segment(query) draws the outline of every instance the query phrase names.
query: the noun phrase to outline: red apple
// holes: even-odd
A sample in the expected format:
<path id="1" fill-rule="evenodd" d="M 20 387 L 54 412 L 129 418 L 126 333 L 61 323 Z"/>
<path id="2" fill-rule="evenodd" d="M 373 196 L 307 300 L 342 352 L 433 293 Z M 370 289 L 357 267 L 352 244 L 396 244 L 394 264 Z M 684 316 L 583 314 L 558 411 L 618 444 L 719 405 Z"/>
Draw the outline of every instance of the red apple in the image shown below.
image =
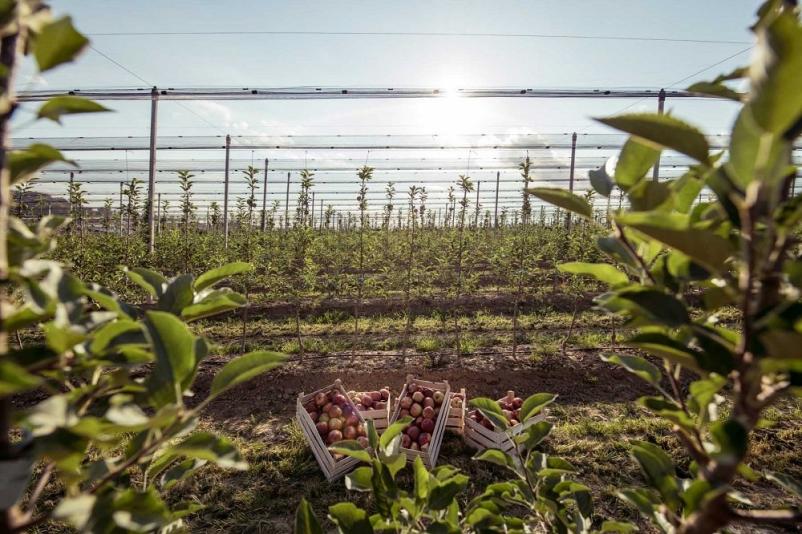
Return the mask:
<path id="1" fill-rule="evenodd" d="M 334 406 L 334 404 L 330 402 L 326 402 L 323 406 L 321 411 L 327 413 L 328 413 L 332 406 Z"/>
<path id="2" fill-rule="evenodd" d="M 402 435 L 401 443 L 401 447 L 406 449 L 410 448 L 412 441 L 409 435 L 405 434 Z"/>
<path id="3" fill-rule="evenodd" d="M 387 401 L 389 398 L 390 393 L 388 389 L 387 388 L 383 388 L 385 389 L 380 390 L 381 398 L 382 400 Z"/>
<path id="4" fill-rule="evenodd" d="M 433 395 L 433 390 L 429 388 L 423 388 L 422 391 L 425 397 L 432 397 Z"/>
<path id="5" fill-rule="evenodd" d="M 421 405 L 417 403 L 413 403 L 409 410 L 410 414 L 414 417 L 416 417 L 420 416 L 423 410 L 422 406 Z"/>
<path id="6" fill-rule="evenodd" d="M 372 407 L 373 403 L 373 398 L 368 394 L 364 394 L 361 399 L 362 404 L 368 408 Z"/>
<path id="7" fill-rule="evenodd" d="M 367 449 L 369 446 L 369 441 L 367 437 L 363 436 L 359 436 L 358 438 L 357 436 L 357 440 L 360 445 L 363 448 Z"/>
<path id="8" fill-rule="evenodd" d="M 420 427 L 422 431 L 428 433 L 432 433 L 434 430 L 435 426 L 435 422 L 431 419 L 426 419 L 425 417 L 421 423 Z"/>
<path id="9" fill-rule="evenodd" d="M 328 435 L 327 438 L 327 443 L 331 445 L 338 441 L 342 440 L 343 436 L 342 432 L 338 430 L 331 430 Z"/>
<path id="10" fill-rule="evenodd" d="M 410 426 L 406 428 L 406 433 L 413 441 L 417 440 L 418 437 L 420 433 L 420 429 L 416 426 Z"/>
<path id="11" fill-rule="evenodd" d="M 309 412 L 310 418 L 311 418 L 313 422 L 317 422 L 320 414 L 317 413 L 319 412 L 313 411 L 311 412 Z"/>
<path id="12" fill-rule="evenodd" d="M 343 419 L 339 418 L 331 418 L 328 423 L 330 429 L 333 430 L 341 430 L 343 426 Z"/>
<path id="13" fill-rule="evenodd" d="M 417 403 L 421 403 L 425 397 L 425 396 L 422 391 L 417 391 L 412 394 L 412 400 Z"/>
<path id="14" fill-rule="evenodd" d="M 411 383 L 407 385 L 407 392 L 408 394 L 412 394 L 419 390 L 417 384 L 413 383 Z"/>
<path id="15" fill-rule="evenodd" d="M 378 391 L 373 391 L 369 393 L 374 402 L 382 400 L 382 397 L 380 392 Z"/>
<path id="16" fill-rule="evenodd" d="M 435 412 L 434 408 L 430 406 L 427 406 L 423 408 L 422 412 L 422 416 L 426 419 L 433 419 L 435 416 Z"/>
<path id="17" fill-rule="evenodd" d="M 346 418 L 345 422 L 345 426 L 357 427 L 356 426 L 361 423 L 360 422 L 359 418 L 355 415 L 351 415 Z"/>
<path id="18" fill-rule="evenodd" d="M 423 399 L 423 403 L 422 403 L 424 407 L 432 407 L 432 409 L 435 405 L 435 400 L 431 397 L 427 397 Z"/>
<path id="19" fill-rule="evenodd" d="M 331 418 L 338 418 L 342 416 L 343 414 L 343 410 L 337 405 L 332 405 L 328 412 Z"/>
<path id="20" fill-rule="evenodd" d="M 326 413 L 321 413 L 318 418 L 318 421 L 321 422 L 327 422 L 330 420 L 330 416 Z"/>
<path id="21" fill-rule="evenodd" d="M 409 416 L 409 410 L 407 409 L 401 409 L 399 412 L 399 418 L 403 418 L 404 417 Z"/>
<path id="22" fill-rule="evenodd" d="M 412 398 L 408 396 L 404 396 L 400 401 L 400 405 L 402 409 L 409 409 L 411 406 L 413 402 Z"/>
<path id="23" fill-rule="evenodd" d="M 523 399 L 519 397 L 515 397 L 513 400 L 512 404 L 514 409 L 520 409 L 523 403 Z"/>
<path id="24" fill-rule="evenodd" d="M 355 410 L 353 405 L 349 403 L 347 403 L 343 405 L 342 404 L 341 408 L 343 415 L 347 417 L 353 414 Z"/>
<path id="25" fill-rule="evenodd" d="M 431 434 L 425 432 L 420 434 L 418 438 L 418 442 L 420 445 L 424 445 L 429 443 L 431 439 Z"/>
<path id="26" fill-rule="evenodd" d="M 328 402 L 328 399 L 325 393 L 321 392 L 317 392 L 319 393 L 315 394 L 314 401 L 315 403 L 318 407 L 323 406 Z"/>
<path id="27" fill-rule="evenodd" d="M 327 422 L 321 421 L 316 424 L 316 428 L 318 432 L 321 436 L 326 436 L 329 431 L 329 427 Z"/>
<path id="28" fill-rule="evenodd" d="M 382 401 L 378 402 L 377 401 L 374 405 L 374 409 L 378 410 L 382 410 L 386 409 L 387 405 L 387 403 Z"/>
<path id="29" fill-rule="evenodd" d="M 365 428 L 361 423 L 357 425 L 357 435 L 360 436 L 366 436 L 366 433 Z"/>
<path id="30" fill-rule="evenodd" d="M 357 436 L 357 431 L 355 427 L 353 426 L 346 426 L 343 430 L 342 432 L 344 439 L 352 440 L 356 438 Z"/>
<path id="31" fill-rule="evenodd" d="M 333 396 L 333 403 L 339 406 L 341 406 L 347 403 L 347 398 L 343 395 L 339 393 Z"/>

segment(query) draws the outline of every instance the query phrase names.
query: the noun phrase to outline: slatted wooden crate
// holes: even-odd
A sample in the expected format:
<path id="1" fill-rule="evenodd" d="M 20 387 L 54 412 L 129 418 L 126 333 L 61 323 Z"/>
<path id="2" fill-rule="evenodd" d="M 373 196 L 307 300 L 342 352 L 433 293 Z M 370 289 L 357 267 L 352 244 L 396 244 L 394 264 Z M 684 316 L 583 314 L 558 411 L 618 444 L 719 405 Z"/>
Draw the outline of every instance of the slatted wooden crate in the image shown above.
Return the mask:
<path id="1" fill-rule="evenodd" d="M 487 449 L 498 449 L 508 453 L 514 454 L 516 448 L 513 438 L 519 435 L 530 426 L 545 419 L 546 414 L 545 410 L 536 416 L 531 418 L 526 421 L 508 429 L 507 433 L 489 429 L 474 420 L 468 415 L 466 415 L 463 436 L 466 443 L 470 446 L 480 451 Z M 514 397 L 513 392 L 508 392 L 507 396 L 512 395 Z M 498 400 L 503 402 L 504 398 Z"/>
<path id="2" fill-rule="evenodd" d="M 435 425 L 427 451 L 422 452 L 402 447 L 402 451 L 406 454 L 408 462 L 413 462 L 416 457 L 421 457 L 425 465 L 430 469 L 435 467 L 448 417 L 451 395 L 450 387 L 447 381 L 439 382 L 430 382 L 414 378 L 412 375 L 408 375 L 407 380 L 398 398 L 390 422 L 391 424 L 399 419 L 399 413 L 401 409 L 401 400 L 409 394 L 407 392 L 409 384 L 413 383 L 422 388 L 428 388 L 434 390 L 438 390 L 444 392 L 444 399 L 436 418 Z"/>
<path id="3" fill-rule="evenodd" d="M 380 435 L 388 426 L 390 417 L 392 412 L 391 408 L 392 404 L 392 394 L 390 394 L 385 402 L 386 404 L 385 408 L 379 409 L 359 410 L 360 415 L 366 420 L 372 420 L 377 431 Z M 357 392 L 360 395 L 370 392 Z M 389 391 L 389 387 L 382 388 Z"/>
<path id="4" fill-rule="evenodd" d="M 461 388 L 459 392 L 452 392 L 448 418 L 446 425 L 446 430 L 458 434 L 462 434 L 464 430 L 466 407 L 466 392 L 465 388 Z M 460 407 L 451 406 L 457 397 L 461 398 Z"/>
<path id="5" fill-rule="evenodd" d="M 337 391 L 345 396 L 348 403 L 353 406 L 355 415 L 360 419 L 361 424 L 365 426 L 365 421 L 348 396 L 339 379 L 335 383 L 308 394 L 300 393 L 297 400 L 296 415 L 299 424 L 322 471 L 329 482 L 336 480 L 353 470 L 360 462 L 354 458 L 346 456 L 341 458 L 335 459 L 332 453 L 328 450 L 328 446 L 318 432 L 314 422 L 304 406 L 320 392 L 326 393 Z"/>

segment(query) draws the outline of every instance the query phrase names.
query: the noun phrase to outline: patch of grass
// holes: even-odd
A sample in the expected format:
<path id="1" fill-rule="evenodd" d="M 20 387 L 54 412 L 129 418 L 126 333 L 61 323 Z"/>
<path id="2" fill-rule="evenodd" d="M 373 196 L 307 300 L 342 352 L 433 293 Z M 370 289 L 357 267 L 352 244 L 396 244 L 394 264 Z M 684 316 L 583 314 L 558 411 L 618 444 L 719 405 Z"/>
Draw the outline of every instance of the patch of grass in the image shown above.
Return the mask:
<path id="1" fill-rule="evenodd" d="M 434 337 L 420 337 L 415 340 L 415 349 L 419 352 L 432 352 L 440 350 L 442 345 L 439 339 Z"/>

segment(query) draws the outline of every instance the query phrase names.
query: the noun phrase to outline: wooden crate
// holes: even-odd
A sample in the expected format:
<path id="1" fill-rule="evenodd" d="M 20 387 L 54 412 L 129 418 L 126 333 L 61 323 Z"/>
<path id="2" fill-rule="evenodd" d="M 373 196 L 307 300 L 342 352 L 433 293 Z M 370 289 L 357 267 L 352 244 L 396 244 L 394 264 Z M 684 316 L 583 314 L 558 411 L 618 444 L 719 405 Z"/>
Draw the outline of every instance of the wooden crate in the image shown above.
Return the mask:
<path id="1" fill-rule="evenodd" d="M 296 417 L 301 428 L 320 467 L 329 482 L 336 480 L 353 470 L 360 462 L 354 458 L 346 456 L 339 459 L 335 459 L 320 435 L 311 417 L 304 407 L 306 403 L 313 399 L 316 394 L 320 392 L 327 393 L 335 389 L 344 395 L 348 403 L 353 404 L 338 378 L 335 383 L 308 394 L 300 393 L 297 400 Z M 363 426 L 366 422 L 354 405 L 354 413 L 360 420 Z"/>
<path id="2" fill-rule="evenodd" d="M 444 392 L 444 399 L 435 422 L 435 427 L 431 435 L 428 451 L 424 452 L 404 448 L 400 449 L 406 454 L 408 462 L 413 462 L 416 457 L 420 457 L 426 466 L 430 469 L 435 466 L 448 418 L 449 410 L 443 407 L 450 407 L 451 394 L 450 387 L 447 381 L 439 382 L 430 382 L 414 378 L 412 375 L 408 375 L 407 380 L 397 400 L 390 422 L 391 424 L 399 419 L 399 413 L 401 409 L 400 402 L 407 394 L 407 389 L 409 384 L 413 383 L 420 387 L 423 387 Z"/>
<path id="3" fill-rule="evenodd" d="M 386 402 L 386 407 L 383 409 L 360 410 L 359 413 L 363 419 L 373 421 L 376 431 L 380 434 L 388 427 L 391 414 L 392 398 L 393 400 L 392 394 L 390 394 Z M 368 392 L 356 392 L 361 395 Z M 389 391 L 389 387 L 382 388 Z"/>
<path id="4" fill-rule="evenodd" d="M 465 388 L 461 388 L 459 392 L 452 392 L 451 396 L 452 400 L 458 395 L 461 395 L 462 400 L 461 407 L 457 408 L 451 406 L 449 402 L 449 412 L 445 430 L 458 434 L 462 434 L 464 430 L 467 397 Z"/>
<path id="5" fill-rule="evenodd" d="M 470 446 L 480 451 L 487 449 L 498 449 L 510 454 L 515 454 L 516 446 L 512 438 L 519 435 L 530 426 L 545 419 L 546 415 L 545 410 L 536 416 L 531 418 L 525 422 L 509 428 L 507 432 L 501 432 L 494 430 L 490 430 L 466 415 L 464 422 L 465 423 L 463 435 L 465 442 Z M 509 396 L 513 392 L 507 392 Z M 504 398 L 497 400 L 502 401 Z"/>

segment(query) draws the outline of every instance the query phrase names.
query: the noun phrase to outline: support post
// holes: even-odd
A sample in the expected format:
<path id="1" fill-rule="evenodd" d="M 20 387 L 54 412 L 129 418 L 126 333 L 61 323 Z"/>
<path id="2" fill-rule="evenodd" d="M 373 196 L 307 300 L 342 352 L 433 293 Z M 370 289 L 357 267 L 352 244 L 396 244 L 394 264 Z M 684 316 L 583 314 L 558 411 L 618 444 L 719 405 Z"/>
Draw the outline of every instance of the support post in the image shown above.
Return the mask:
<path id="1" fill-rule="evenodd" d="M 480 211 L 479 197 L 480 191 L 481 181 L 477 181 L 476 194 L 475 218 L 474 225 L 475 228 L 478 228 L 479 213 Z"/>
<path id="2" fill-rule="evenodd" d="M 229 175 L 230 153 L 230 135 L 226 135 L 225 146 L 224 184 L 224 198 L 223 215 L 224 237 L 224 248 L 227 249 L 229 237 L 229 221 L 228 212 L 229 190 Z"/>
<path id="3" fill-rule="evenodd" d="M 119 232 L 120 236 L 123 236 L 124 220 L 123 198 L 124 182 L 120 182 L 119 199 L 119 210 L 120 214 L 119 227 Z"/>
<path id="4" fill-rule="evenodd" d="M 156 222 L 156 233 L 159 234 L 161 233 L 161 193 L 157 193 L 157 204 L 156 209 L 157 213 Z"/>
<path id="5" fill-rule="evenodd" d="M 324 219 L 323 206 L 324 200 L 325 199 L 321 198 L 320 203 L 320 215 L 319 219 L 320 223 L 320 229 L 323 230 L 323 223 Z"/>
<path id="6" fill-rule="evenodd" d="M 500 171 L 497 171 L 496 182 L 495 194 L 494 217 L 494 226 L 498 229 L 498 207 L 499 191 L 500 175 Z"/>
<path id="7" fill-rule="evenodd" d="M 664 113 L 664 108 L 666 97 L 666 93 L 664 89 L 661 89 L 658 95 L 658 114 L 661 115 Z M 653 169 L 653 180 L 658 182 L 659 178 L 660 156 L 659 154 L 658 156 Z"/>
<path id="8" fill-rule="evenodd" d="M 155 239 L 155 228 L 154 209 L 155 189 L 156 155 L 157 123 L 158 91 L 155 85 L 151 91 L 151 110 L 150 133 L 149 160 L 149 172 L 148 183 L 147 206 L 148 236 L 148 254 L 154 253 Z"/>
<path id="9" fill-rule="evenodd" d="M 265 157 L 264 164 L 264 178 L 263 199 L 262 208 L 261 227 L 261 231 L 264 232 L 266 231 L 266 220 L 267 200 L 268 178 L 268 173 L 269 159 Z"/>
<path id="10" fill-rule="evenodd" d="M 577 134 L 574 132 L 572 135 L 572 140 L 571 157 L 570 164 L 569 187 L 569 192 L 573 193 L 574 187 L 575 161 Z M 572 213 L 568 212 L 566 218 L 566 229 L 570 229 L 571 223 L 571 214 Z"/>
<path id="11" fill-rule="evenodd" d="M 289 212 L 289 200 L 290 182 L 290 178 L 291 174 L 288 170 L 287 177 L 287 182 L 285 198 L 285 212 L 284 221 L 285 229 L 289 228 L 288 216 Z"/>
<path id="12" fill-rule="evenodd" d="M 310 223 L 310 227 L 311 227 L 313 231 L 315 228 L 314 213 L 315 201 L 315 193 L 313 190 L 311 198 Z"/>

